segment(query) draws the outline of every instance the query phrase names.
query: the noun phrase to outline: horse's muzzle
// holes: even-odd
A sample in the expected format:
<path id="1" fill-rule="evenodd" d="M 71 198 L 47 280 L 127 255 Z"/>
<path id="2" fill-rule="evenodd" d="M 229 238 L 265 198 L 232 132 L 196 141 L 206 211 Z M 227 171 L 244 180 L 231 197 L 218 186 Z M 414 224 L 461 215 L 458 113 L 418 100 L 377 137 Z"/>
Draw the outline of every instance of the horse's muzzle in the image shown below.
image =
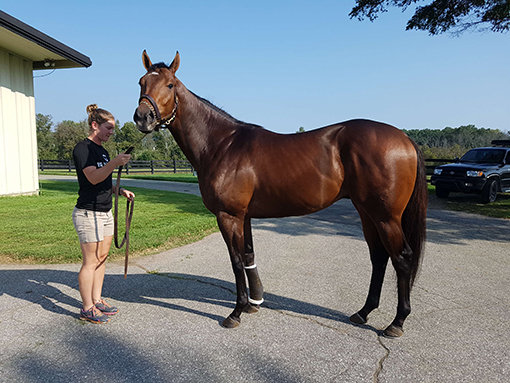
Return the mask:
<path id="1" fill-rule="evenodd" d="M 156 124 L 156 119 L 153 112 L 144 104 L 140 104 L 135 111 L 133 119 L 136 124 L 138 130 L 144 133 L 149 133 L 153 131 Z"/>

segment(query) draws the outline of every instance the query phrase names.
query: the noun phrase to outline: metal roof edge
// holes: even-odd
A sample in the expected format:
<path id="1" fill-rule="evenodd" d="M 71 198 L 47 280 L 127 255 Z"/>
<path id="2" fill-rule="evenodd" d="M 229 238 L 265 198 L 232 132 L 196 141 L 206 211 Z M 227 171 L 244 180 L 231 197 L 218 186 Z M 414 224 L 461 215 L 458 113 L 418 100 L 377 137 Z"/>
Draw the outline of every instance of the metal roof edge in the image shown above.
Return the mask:
<path id="1" fill-rule="evenodd" d="M 58 41 L 38 30 L 28 25 L 6 13 L 0 10 L 0 27 L 3 27 L 12 32 L 39 45 L 44 48 L 59 55 L 84 67 L 88 67 L 92 65 L 91 59 L 81 53 Z"/>

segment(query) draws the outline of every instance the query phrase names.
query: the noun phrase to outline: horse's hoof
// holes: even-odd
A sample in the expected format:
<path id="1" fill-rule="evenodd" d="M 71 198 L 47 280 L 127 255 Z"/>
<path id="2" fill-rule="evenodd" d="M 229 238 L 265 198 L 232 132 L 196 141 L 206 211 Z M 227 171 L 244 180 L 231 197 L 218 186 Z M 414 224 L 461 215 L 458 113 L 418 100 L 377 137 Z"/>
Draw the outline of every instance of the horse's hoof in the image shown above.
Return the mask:
<path id="1" fill-rule="evenodd" d="M 404 331 L 403 331 L 402 327 L 394 326 L 396 325 L 391 324 L 384 330 L 383 335 L 384 337 L 389 338 L 397 338 L 403 335 Z"/>
<path id="2" fill-rule="evenodd" d="M 248 313 L 250 314 L 259 312 L 260 307 L 259 305 L 255 305 L 249 304 L 244 307 L 243 312 Z"/>
<path id="3" fill-rule="evenodd" d="M 222 322 L 222 326 L 226 328 L 235 328 L 239 326 L 240 322 L 240 320 L 233 319 L 233 318 L 229 316 Z"/>
<path id="4" fill-rule="evenodd" d="M 366 323 L 368 321 L 362 317 L 362 316 L 358 314 L 360 313 L 356 313 L 349 318 L 351 322 L 355 324 L 362 325 Z"/>

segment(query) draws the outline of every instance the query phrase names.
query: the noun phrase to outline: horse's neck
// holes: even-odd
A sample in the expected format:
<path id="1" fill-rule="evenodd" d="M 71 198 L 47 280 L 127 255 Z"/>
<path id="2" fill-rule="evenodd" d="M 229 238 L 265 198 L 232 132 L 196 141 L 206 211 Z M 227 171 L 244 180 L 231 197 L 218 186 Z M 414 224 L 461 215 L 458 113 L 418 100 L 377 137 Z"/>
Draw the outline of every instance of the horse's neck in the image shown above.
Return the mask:
<path id="1" fill-rule="evenodd" d="M 223 116 L 217 111 L 200 100 L 182 85 L 178 88 L 179 109 L 177 117 L 171 131 L 177 143 L 196 170 L 200 172 L 200 168 L 212 158 L 224 140 L 232 135 L 232 131 L 236 129 L 236 124 Z"/>

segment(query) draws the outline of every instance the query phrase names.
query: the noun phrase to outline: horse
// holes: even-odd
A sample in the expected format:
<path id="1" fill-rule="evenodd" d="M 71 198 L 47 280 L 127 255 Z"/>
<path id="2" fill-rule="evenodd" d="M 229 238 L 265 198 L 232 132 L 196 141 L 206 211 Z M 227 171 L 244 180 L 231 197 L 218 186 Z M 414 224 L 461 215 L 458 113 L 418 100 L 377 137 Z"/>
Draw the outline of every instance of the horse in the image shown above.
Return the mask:
<path id="1" fill-rule="evenodd" d="M 228 250 L 235 278 L 237 298 L 234 310 L 222 322 L 223 327 L 234 328 L 240 324 L 241 314 L 257 312 L 263 301 L 263 289 L 255 262 L 251 222 L 251 218 L 273 218 L 304 215 L 324 209 L 342 198 L 349 198 L 361 217 L 363 233 L 369 248 L 372 271 L 368 294 L 364 306 L 349 318 L 356 325 L 366 324 L 369 313 L 379 306 L 380 296 L 387 264 L 390 258 L 396 272 L 398 295 L 397 311 L 394 319 L 382 333 L 387 337 L 403 336 L 403 323 L 411 312 L 410 293 L 421 263 L 426 231 L 427 191 L 424 162 L 422 155 L 416 144 L 402 131 L 385 123 L 362 119 L 355 119 L 301 133 L 279 134 L 256 125 L 239 121 L 221 109 L 187 89 L 175 75 L 181 63 L 178 51 L 171 64 L 159 63 L 153 64 L 144 49 L 141 60 L 147 72 L 140 79 L 141 94 L 133 118 L 139 131 L 146 133 L 167 127 L 196 171 L 200 190 L 205 207 L 214 214 Z"/>

